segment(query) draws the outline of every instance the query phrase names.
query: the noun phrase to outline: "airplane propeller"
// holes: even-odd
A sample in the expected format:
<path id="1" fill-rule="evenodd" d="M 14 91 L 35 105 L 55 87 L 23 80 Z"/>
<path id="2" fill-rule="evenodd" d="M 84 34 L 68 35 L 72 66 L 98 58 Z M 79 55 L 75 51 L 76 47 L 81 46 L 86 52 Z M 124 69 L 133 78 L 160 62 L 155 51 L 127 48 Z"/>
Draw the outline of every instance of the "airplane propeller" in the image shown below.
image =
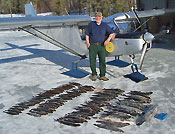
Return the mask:
<path id="1" fill-rule="evenodd" d="M 145 44 L 143 46 L 142 53 L 140 59 L 140 64 L 139 69 L 141 70 L 143 63 L 146 53 L 152 46 L 152 41 L 154 38 L 154 36 L 150 33 L 146 32 L 143 36 L 143 38 L 145 42 Z"/>
<path id="2" fill-rule="evenodd" d="M 154 38 L 154 37 L 151 33 L 147 32 L 143 34 L 143 39 L 145 42 L 143 46 L 141 55 L 140 60 L 140 64 L 139 69 L 141 70 L 144 60 L 146 53 L 152 46 L 152 41 Z M 135 32 L 140 28 L 147 22 L 151 19 L 155 18 L 153 17 L 152 17 L 148 19 L 143 23 L 141 25 L 141 21 L 136 12 L 135 8 L 132 7 L 132 10 L 137 20 L 140 25 L 140 26 L 133 31 Z"/>

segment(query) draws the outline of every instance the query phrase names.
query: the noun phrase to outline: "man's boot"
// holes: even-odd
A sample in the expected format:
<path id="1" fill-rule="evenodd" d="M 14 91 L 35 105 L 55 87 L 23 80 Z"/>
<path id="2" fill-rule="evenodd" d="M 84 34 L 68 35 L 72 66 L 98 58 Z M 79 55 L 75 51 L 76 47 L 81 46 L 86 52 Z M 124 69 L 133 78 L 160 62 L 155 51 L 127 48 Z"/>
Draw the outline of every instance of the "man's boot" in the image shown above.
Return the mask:
<path id="1" fill-rule="evenodd" d="M 93 81 L 96 81 L 97 79 L 97 75 L 95 75 L 91 77 L 92 82 Z"/>
<path id="2" fill-rule="evenodd" d="M 100 80 L 106 81 L 110 80 L 106 77 L 104 77 L 106 76 L 100 77 Z"/>

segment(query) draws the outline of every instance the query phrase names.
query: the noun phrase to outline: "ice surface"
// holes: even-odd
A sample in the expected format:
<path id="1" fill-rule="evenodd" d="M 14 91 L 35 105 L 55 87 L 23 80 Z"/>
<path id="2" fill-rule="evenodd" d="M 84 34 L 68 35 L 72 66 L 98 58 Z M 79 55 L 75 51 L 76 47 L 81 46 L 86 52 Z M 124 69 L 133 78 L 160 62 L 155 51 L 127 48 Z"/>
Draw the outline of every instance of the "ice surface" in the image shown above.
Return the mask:
<path id="1" fill-rule="evenodd" d="M 6 110 L 16 104 L 30 99 L 34 95 L 69 82 L 78 82 L 84 85 L 92 85 L 97 88 L 119 88 L 126 91 L 136 90 L 141 91 L 153 91 L 152 97 L 153 103 L 158 104 L 160 113 L 167 113 L 168 115 L 166 119 L 162 121 L 154 118 L 149 122 L 145 123 L 139 127 L 135 125 L 123 128 L 126 134 L 175 134 L 175 57 L 175 51 L 166 47 L 162 48 L 163 44 L 159 49 L 159 44 L 158 44 L 148 52 L 143 65 L 143 69 L 142 73 L 148 77 L 148 80 L 138 83 L 132 81 L 123 77 L 123 75 L 131 72 L 130 67 L 120 68 L 109 65 L 107 65 L 107 76 L 110 80 L 106 82 L 98 80 L 94 82 L 89 79 L 89 76 L 81 79 L 77 79 L 66 76 L 60 73 L 67 71 L 71 68 L 71 63 L 79 58 L 46 42 L 31 36 L 23 32 L 1 32 L 0 35 L 0 134 L 57 134 L 55 133 L 64 134 L 112 134 L 116 133 L 108 130 L 98 128 L 93 125 L 94 120 L 91 120 L 79 127 L 75 128 L 54 122 L 54 119 L 64 116 L 64 114 L 71 112 L 73 108 L 89 99 L 89 94 L 78 97 L 59 108 L 52 114 L 44 116 L 38 118 L 27 115 L 28 110 L 26 110 L 21 114 L 17 116 L 8 115 L 2 111 Z M 90 72 L 89 65 L 89 61 L 86 59 L 79 63 L 80 68 Z M 128 60 L 128 57 L 121 57 L 125 60 Z M 107 58 L 107 61 L 113 60 L 113 58 Z M 136 63 L 139 63 L 139 58 L 136 58 Z"/>

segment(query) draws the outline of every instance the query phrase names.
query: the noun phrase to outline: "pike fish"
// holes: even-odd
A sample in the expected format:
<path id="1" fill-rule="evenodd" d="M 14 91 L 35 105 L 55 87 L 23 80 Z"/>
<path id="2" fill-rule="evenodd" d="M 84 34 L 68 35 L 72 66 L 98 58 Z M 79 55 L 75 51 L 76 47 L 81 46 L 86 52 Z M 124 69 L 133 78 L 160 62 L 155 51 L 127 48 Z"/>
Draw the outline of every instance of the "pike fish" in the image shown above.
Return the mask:
<path id="1" fill-rule="evenodd" d="M 33 112 L 31 112 L 26 114 L 36 117 L 41 117 L 41 115 L 37 113 Z"/>
<path id="2" fill-rule="evenodd" d="M 153 92 L 148 92 L 136 91 L 130 91 L 129 94 L 138 95 L 146 97 L 147 95 L 147 97 L 151 95 Z"/>
<path id="3" fill-rule="evenodd" d="M 110 124 L 106 124 L 100 123 L 102 124 L 93 124 L 96 126 L 100 128 L 102 128 L 113 131 L 125 133 L 124 132 L 123 130 L 118 128 L 119 127 L 108 125 Z"/>
<path id="4" fill-rule="evenodd" d="M 59 122 L 66 125 L 72 126 L 76 127 L 81 125 L 80 124 L 67 121 L 64 120 L 60 120 Z"/>
<path id="5" fill-rule="evenodd" d="M 73 123 L 80 123 L 87 122 L 84 118 L 75 116 L 68 116 L 61 118 L 57 119 L 57 121 L 61 121 L 61 120 Z"/>
<path id="6" fill-rule="evenodd" d="M 132 100 L 145 103 L 150 103 L 151 102 L 151 98 L 150 97 L 146 97 L 138 95 L 134 95 L 130 94 L 132 95 L 125 95 L 127 98 L 124 99 L 131 100 Z"/>
<path id="7" fill-rule="evenodd" d="M 129 114 L 133 116 L 135 116 L 139 115 L 139 113 L 133 109 L 131 108 L 118 105 L 111 107 L 109 107 L 107 108 L 113 112 L 117 112 L 116 111 L 125 113 Z"/>
<path id="8" fill-rule="evenodd" d="M 132 100 L 118 100 L 116 103 L 120 105 L 123 105 L 133 107 L 139 109 L 143 111 L 147 106 L 146 104 L 142 103 Z"/>
<path id="9" fill-rule="evenodd" d="M 130 125 L 129 123 L 117 122 L 118 121 L 106 120 L 97 120 L 99 121 L 95 121 L 102 124 L 105 124 L 110 126 L 114 126 L 118 128 L 119 127 L 124 127 Z"/>
<path id="10" fill-rule="evenodd" d="M 132 118 L 133 117 L 129 115 L 121 112 L 108 112 L 110 113 L 102 114 L 101 117 L 103 118 L 108 117 L 113 118 L 117 118 L 121 120 L 128 120 Z"/>

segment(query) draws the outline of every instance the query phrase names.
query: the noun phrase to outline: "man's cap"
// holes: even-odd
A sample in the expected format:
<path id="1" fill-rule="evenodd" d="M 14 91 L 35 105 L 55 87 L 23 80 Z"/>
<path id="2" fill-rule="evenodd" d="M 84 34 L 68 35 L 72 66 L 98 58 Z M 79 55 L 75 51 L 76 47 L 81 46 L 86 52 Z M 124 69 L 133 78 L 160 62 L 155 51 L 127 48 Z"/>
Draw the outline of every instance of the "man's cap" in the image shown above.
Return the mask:
<path id="1" fill-rule="evenodd" d="M 102 16 L 102 13 L 100 12 L 96 12 L 95 16 Z"/>

